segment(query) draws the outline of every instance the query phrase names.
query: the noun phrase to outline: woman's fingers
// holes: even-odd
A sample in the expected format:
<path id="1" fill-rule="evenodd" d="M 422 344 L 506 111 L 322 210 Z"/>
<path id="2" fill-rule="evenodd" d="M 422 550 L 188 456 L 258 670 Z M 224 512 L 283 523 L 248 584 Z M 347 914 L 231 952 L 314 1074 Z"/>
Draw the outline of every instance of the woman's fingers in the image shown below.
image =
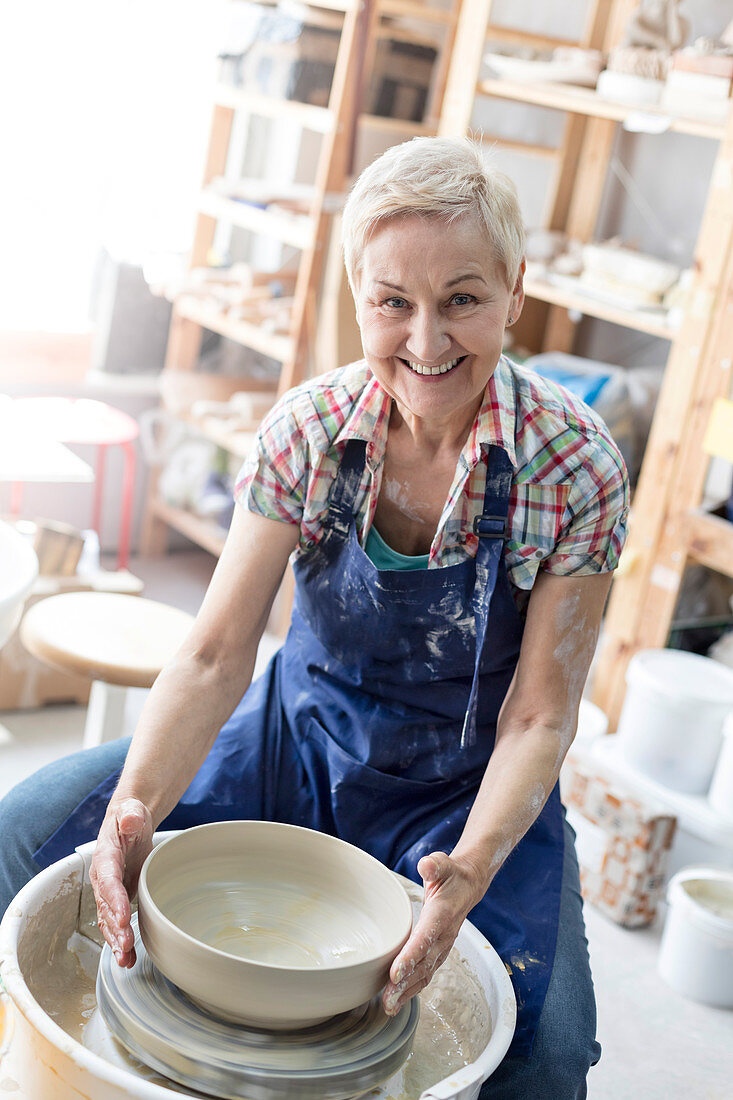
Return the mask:
<path id="1" fill-rule="evenodd" d="M 394 961 L 390 970 L 390 979 L 383 993 L 383 1004 L 387 1014 L 396 1014 L 403 1004 L 427 985 L 436 971 L 448 956 L 465 917 L 477 902 L 477 885 L 474 878 L 460 862 L 442 852 L 435 852 L 421 859 L 416 867 L 424 882 L 424 902 L 420 917 L 407 943 Z"/>
<path id="2" fill-rule="evenodd" d="M 415 968 L 412 972 L 396 984 L 392 983 L 385 989 L 383 1000 L 384 1009 L 388 1015 L 395 1015 L 405 1003 L 420 992 L 429 984 L 438 968 L 444 963 L 453 945 L 453 940 L 437 944 Z"/>
<path id="3" fill-rule="evenodd" d="M 122 882 L 123 866 L 120 852 L 112 847 L 107 839 L 100 837 L 91 870 L 90 875 L 96 899 L 99 929 L 121 965 L 130 965 L 126 959 L 133 947 L 133 935 L 129 924 L 130 918 L 130 905 L 128 895 Z"/>
<path id="4" fill-rule="evenodd" d="M 149 811 L 138 799 L 127 799 L 118 806 L 110 808 L 100 831 L 90 873 L 97 904 L 99 930 L 111 948 L 119 965 L 130 968 L 135 963 L 134 935 L 130 925 L 131 913 L 130 902 L 136 890 L 142 864 L 152 846 L 152 821 Z"/>

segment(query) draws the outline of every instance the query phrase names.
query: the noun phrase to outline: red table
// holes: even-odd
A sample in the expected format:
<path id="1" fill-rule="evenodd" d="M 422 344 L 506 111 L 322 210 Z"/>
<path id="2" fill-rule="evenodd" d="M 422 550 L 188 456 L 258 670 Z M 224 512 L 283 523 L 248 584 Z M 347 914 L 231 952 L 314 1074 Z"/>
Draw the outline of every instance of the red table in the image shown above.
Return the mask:
<path id="1" fill-rule="evenodd" d="M 130 535 L 136 459 L 134 443 L 139 433 L 137 422 L 127 414 L 101 401 L 84 398 L 50 397 L 16 398 L 13 403 L 18 425 L 27 424 L 29 431 L 64 444 L 77 445 L 92 445 L 97 447 L 96 479 L 94 495 L 92 526 L 100 534 L 106 453 L 109 446 L 121 446 L 124 459 L 117 569 L 126 569 L 129 558 Z M 18 482 L 13 485 L 11 512 L 19 513 L 22 497 L 22 483 Z"/>

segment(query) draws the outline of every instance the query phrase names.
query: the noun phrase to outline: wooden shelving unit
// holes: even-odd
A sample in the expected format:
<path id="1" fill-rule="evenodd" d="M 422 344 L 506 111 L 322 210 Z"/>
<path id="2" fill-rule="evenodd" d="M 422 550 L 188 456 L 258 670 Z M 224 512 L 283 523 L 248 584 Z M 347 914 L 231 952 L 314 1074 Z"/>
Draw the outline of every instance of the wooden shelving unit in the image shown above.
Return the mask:
<path id="1" fill-rule="evenodd" d="M 617 122 L 624 123 L 636 116 L 646 116 L 651 120 L 658 119 L 668 123 L 668 130 L 721 141 L 725 133 L 725 124 L 688 116 L 674 115 L 657 106 L 635 107 L 603 97 L 591 89 L 555 83 L 526 83 L 505 78 L 487 78 L 479 81 L 477 86 L 480 94 Z"/>
<path id="2" fill-rule="evenodd" d="M 514 80 L 480 78 L 486 39 L 536 46 L 574 45 L 607 50 L 618 43 L 637 0 L 596 0 L 589 5 L 586 27 L 578 44 L 491 24 L 491 0 L 463 0 L 439 133 L 460 135 L 468 131 L 476 97 L 489 96 L 564 111 L 566 118 L 563 140 L 555 151 L 513 140 L 510 145 L 532 155 L 555 156 L 556 168 L 547 225 L 585 243 L 593 239 L 616 126 L 640 115 L 667 121 L 666 129 L 716 141 L 719 147 L 695 251 L 693 287 L 679 328 L 671 328 L 665 315 L 612 308 L 576 290 L 533 278 L 526 283 L 531 315 L 519 338 L 535 349 L 571 350 L 577 313 L 595 317 L 669 340 L 670 353 L 632 509 L 629 537 L 614 584 L 605 624 L 605 640 L 595 681 L 595 701 L 606 711 L 613 730 L 623 701 L 625 671 L 632 654 L 644 647 L 665 646 L 686 562 L 692 560 L 733 576 L 733 525 L 700 510 L 709 457 L 702 444 L 714 404 L 729 394 L 733 377 L 733 111 L 724 124 L 615 102 L 590 90 L 554 84 L 525 84 Z"/>
<path id="3" fill-rule="evenodd" d="M 527 278 L 525 282 L 525 293 L 533 299 L 599 319 L 608 321 L 636 331 L 642 332 L 669 340 L 674 338 L 676 330 L 669 325 L 666 312 L 661 310 L 633 310 L 610 305 L 600 299 L 595 299 L 586 294 L 580 289 L 572 289 L 565 286 L 557 286 L 541 278 Z"/>
<path id="4" fill-rule="evenodd" d="M 358 128 L 377 130 L 400 141 L 415 134 L 436 132 L 461 0 L 452 0 L 444 9 L 430 8 L 417 0 L 307 0 L 317 25 L 341 31 L 328 107 L 317 106 L 219 82 L 214 88 L 212 122 L 202 188 L 198 199 L 196 225 L 189 268 L 205 267 L 218 223 L 226 223 L 289 245 L 300 252 L 289 332 L 273 331 L 265 324 L 235 318 L 188 293 L 175 297 L 164 372 L 191 372 L 197 367 L 203 331 L 215 332 L 280 363 L 278 392 L 283 392 L 306 377 L 315 338 L 316 301 L 319 292 L 331 219 L 331 196 L 346 192 Z M 259 206 L 224 195 L 219 182 L 225 175 L 237 111 L 264 118 L 290 120 L 322 137 L 310 208 L 306 214 Z M 417 20 L 437 27 L 444 40 L 424 124 L 369 115 L 359 109 L 366 76 L 371 70 L 379 37 L 410 40 L 411 34 L 398 25 L 400 19 Z M 169 528 L 176 530 L 213 553 L 220 553 L 224 536 L 214 524 L 167 505 L 158 495 L 158 470 L 152 469 L 141 546 L 143 554 L 161 554 L 166 548 Z M 221 428 L 212 422 L 188 421 L 194 431 L 239 458 L 246 457 L 252 437 L 249 433 Z M 274 7 L 278 0 L 252 0 L 264 6 Z"/>

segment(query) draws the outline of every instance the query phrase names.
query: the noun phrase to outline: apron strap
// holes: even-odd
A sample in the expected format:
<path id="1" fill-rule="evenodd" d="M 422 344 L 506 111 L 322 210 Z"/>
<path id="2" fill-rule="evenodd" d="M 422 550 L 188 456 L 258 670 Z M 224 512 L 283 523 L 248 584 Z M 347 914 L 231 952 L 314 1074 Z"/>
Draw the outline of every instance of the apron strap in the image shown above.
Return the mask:
<path id="1" fill-rule="evenodd" d="M 347 538 L 354 515 L 354 505 L 359 488 L 366 459 L 366 441 L 355 438 L 348 440 L 338 468 L 337 476 L 331 493 L 328 512 L 328 527 L 342 538 Z"/>
<path id="2" fill-rule="evenodd" d="M 461 748 L 473 745 L 476 739 L 476 721 L 478 701 L 479 669 L 488 622 L 491 601 L 496 584 L 507 532 L 508 509 L 513 475 L 513 468 L 506 450 L 491 444 L 487 458 L 487 477 L 482 514 L 476 517 L 474 523 L 474 533 L 478 535 L 479 541 L 475 562 L 475 582 L 472 602 L 476 627 L 476 649 L 475 664 L 470 694 L 461 734 Z"/>

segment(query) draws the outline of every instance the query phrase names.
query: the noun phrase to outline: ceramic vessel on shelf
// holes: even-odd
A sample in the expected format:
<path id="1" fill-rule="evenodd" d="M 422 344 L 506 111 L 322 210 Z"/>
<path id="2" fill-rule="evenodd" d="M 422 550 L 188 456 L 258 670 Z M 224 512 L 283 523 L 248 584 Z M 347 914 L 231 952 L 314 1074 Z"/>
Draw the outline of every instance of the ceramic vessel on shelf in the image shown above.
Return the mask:
<path id="1" fill-rule="evenodd" d="M 413 921 L 409 897 L 394 874 L 368 854 L 336 838 L 295 826 L 255 821 L 234 821 L 199 826 L 185 831 L 155 848 L 143 866 L 139 887 L 140 932 L 147 951 L 160 971 L 206 1010 L 226 1019 L 272 1029 L 305 1027 L 365 1003 L 385 985 L 390 964 L 408 938 Z"/>
<path id="2" fill-rule="evenodd" d="M 0 522 L 0 647 L 4 644 L 13 632 L 20 618 L 25 601 L 36 579 L 38 572 L 38 561 L 34 550 L 22 535 L 10 524 Z"/>

